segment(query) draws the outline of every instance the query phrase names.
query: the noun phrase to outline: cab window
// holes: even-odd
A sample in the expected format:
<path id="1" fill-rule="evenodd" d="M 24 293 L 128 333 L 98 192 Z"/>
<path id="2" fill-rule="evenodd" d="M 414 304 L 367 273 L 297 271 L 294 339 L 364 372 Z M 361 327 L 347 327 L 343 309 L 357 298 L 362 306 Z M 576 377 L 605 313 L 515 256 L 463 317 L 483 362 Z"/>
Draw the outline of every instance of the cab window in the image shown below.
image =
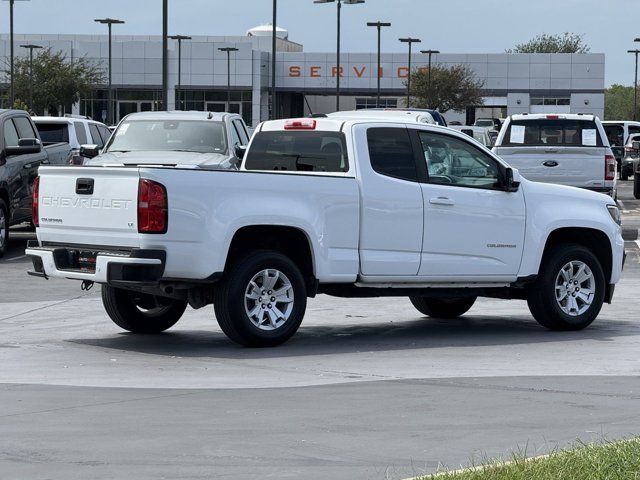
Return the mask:
<path id="1" fill-rule="evenodd" d="M 491 189 L 499 188 L 499 174 L 500 170 L 498 162 L 475 146 L 460 139 L 450 136 L 419 130 L 418 134 L 423 150 L 428 172 L 428 182 L 434 184 Z"/>
<path id="2" fill-rule="evenodd" d="M 99 132 L 98 127 L 94 124 L 88 124 L 89 128 L 93 142 L 96 145 L 100 148 L 104 147 L 104 142 Z"/>
<path id="3" fill-rule="evenodd" d="M 408 130 L 404 128 L 374 127 L 367 130 L 367 138 L 370 160 L 373 170 L 379 174 L 404 180 L 418 182 L 418 174 L 412 145 Z"/>
<path id="4" fill-rule="evenodd" d="M 4 141 L 5 147 L 14 147 L 18 146 L 19 138 L 18 133 L 14 124 L 12 120 L 9 119 L 4 122 L 3 130 L 4 136 Z"/>

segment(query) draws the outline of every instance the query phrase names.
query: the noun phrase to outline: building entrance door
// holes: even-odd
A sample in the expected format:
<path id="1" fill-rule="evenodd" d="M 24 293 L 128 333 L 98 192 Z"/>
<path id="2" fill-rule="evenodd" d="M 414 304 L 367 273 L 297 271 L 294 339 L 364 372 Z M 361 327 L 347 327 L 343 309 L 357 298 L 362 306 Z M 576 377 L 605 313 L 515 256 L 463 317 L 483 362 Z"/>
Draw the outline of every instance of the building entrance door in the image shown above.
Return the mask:
<path id="1" fill-rule="evenodd" d="M 131 113 L 150 111 L 154 110 L 153 109 L 153 102 L 149 101 L 118 101 L 118 115 L 117 122 L 125 116 Z"/>
<path id="2" fill-rule="evenodd" d="M 206 102 L 206 110 L 213 112 L 226 112 L 233 113 L 242 114 L 242 102 Z"/>

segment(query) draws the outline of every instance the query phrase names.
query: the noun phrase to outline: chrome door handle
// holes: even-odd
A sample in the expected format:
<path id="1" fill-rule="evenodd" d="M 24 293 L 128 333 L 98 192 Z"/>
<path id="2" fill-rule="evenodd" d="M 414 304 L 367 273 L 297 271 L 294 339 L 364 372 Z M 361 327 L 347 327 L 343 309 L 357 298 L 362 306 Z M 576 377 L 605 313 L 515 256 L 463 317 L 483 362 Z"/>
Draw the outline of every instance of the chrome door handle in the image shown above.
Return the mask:
<path id="1" fill-rule="evenodd" d="M 439 205 L 452 206 L 456 203 L 454 201 L 447 197 L 434 197 L 429 200 L 429 204 Z"/>

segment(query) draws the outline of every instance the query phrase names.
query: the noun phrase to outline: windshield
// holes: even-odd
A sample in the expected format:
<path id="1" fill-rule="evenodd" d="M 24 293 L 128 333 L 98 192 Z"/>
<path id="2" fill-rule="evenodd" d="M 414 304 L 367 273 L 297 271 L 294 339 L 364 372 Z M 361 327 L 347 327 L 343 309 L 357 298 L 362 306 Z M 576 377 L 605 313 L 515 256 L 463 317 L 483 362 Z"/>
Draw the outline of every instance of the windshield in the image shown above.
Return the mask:
<path id="1" fill-rule="evenodd" d="M 475 123 L 476 126 L 487 127 L 492 127 L 494 123 L 492 122 L 494 121 L 487 119 L 483 119 L 485 120 L 477 120 Z"/>
<path id="2" fill-rule="evenodd" d="M 132 120 L 134 121 L 123 122 L 117 129 L 107 150 L 109 152 L 154 151 L 185 151 L 203 153 L 224 153 L 226 149 L 226 141 L 223 122 L 205 121 L 188 121 Z"/>

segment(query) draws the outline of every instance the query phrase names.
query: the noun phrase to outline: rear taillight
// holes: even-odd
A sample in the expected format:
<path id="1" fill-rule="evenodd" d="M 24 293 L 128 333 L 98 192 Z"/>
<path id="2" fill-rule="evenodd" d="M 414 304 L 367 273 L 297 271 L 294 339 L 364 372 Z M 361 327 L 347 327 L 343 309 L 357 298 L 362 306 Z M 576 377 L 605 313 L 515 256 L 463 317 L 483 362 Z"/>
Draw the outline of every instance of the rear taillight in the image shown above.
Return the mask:
<path id="1" fill-rule="evenodd" d="M 33 185 L 32 200 L 32 222 L 37 228 L 39 225 L 39 188 L 40 178 L 41 177 L 37 176 L 34 181 Z"/>
<path id="2" fill-rule="evenodd" d="M 616 172 L 616 161 L 614 155 L 605 154 L 605 180 L 614 180 Z"/>
<path id="3" fill-rule="evenodd" d="M 166 233 L 168 225 L 168 207 L 166 188 L 161 184 L 148 179 L 140 179 L 138 191 L 138 233 L 154 233 L 158 234 Z"/>
<path id="4" fill-rule="evenodd" d="M 313 119 L 308 119 L 294 119 L 285 121 L 284 128 L 286 130 L 315 130 L 317 122 Z"/>

